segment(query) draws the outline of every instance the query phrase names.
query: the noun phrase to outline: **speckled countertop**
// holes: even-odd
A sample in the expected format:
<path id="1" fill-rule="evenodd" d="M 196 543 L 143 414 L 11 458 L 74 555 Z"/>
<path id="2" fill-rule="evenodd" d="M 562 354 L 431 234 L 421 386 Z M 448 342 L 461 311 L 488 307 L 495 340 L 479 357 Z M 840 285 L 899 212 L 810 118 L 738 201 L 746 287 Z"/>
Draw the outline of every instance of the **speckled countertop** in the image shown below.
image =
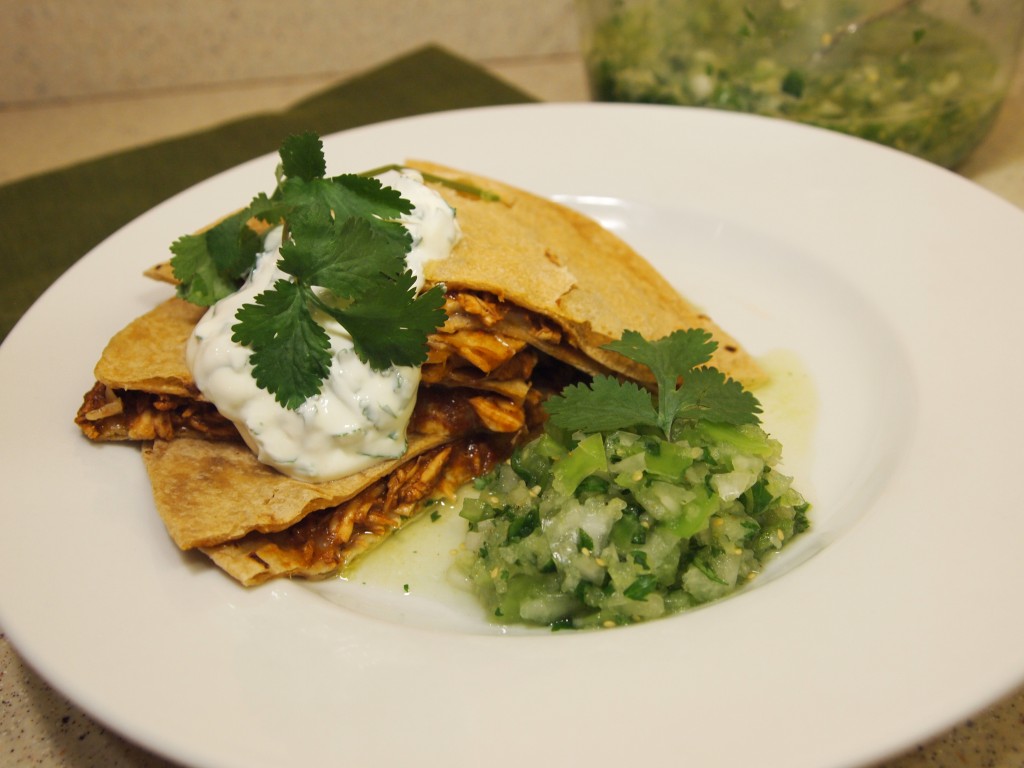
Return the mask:
<path id="1" fill-rule="evenodd" d="M 203 127 L 225 119 L 262 109 L 266 103 L 296 100 L 328 83 L 336 76 L 318 75 L 216 88 L 177 89 L 154 94 L 78 101 L 0 110 L 0 183 L 80 159 Z M 106 729 L 52 688 L 23 663 L 0 634 L 0 766 L 151 767 L 170 765 Z M 1024 688 L 949 730 L 878 766 L 886 768 L 1024 768 Z M 960 173 L 1024 209 L 1024 65 L 1022 61 L 1008 101 L 994 131 Z M 542 99 L 572 101 L 587 98 L 579 58 L 570 54 L 484 62 L 491 70 Z"/>

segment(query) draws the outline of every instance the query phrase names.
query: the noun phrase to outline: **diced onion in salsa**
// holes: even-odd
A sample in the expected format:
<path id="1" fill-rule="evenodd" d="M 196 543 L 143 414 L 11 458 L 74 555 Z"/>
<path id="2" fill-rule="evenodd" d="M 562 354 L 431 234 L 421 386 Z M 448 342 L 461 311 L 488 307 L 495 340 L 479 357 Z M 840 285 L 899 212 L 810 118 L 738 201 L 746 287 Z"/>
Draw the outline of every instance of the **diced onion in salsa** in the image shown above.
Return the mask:
<path id="1" fill-rule="evenodd" d="M 457 563 L 496 622 L 536 624 L 570 628 L 611 627 L 657 618 L 728 596 L 753 578 L 769 558 L 808 527 L 808 503 L 791 485 L 791 479 L 776 469 L 782 447 L 757 425 L 736 426 L 699 422 L 675 435 L 673 440 L 629 431 L 572 435 L 553 429 L 517 450 L 511 460 L 477 482 L 479 495 L 465 500 L 461 514 L 470 522 L 470 534 Z"/>

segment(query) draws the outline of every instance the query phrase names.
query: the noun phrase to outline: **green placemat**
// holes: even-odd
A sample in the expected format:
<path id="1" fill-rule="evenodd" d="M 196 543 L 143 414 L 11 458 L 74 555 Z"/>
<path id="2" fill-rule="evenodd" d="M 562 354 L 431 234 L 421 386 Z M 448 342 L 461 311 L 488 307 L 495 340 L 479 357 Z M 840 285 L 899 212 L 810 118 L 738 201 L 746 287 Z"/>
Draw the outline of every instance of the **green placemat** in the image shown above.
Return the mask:
<path id="1" fill-rule="evenodd" d="M 412 52 L 365 74 L 323 91 L 284 111 L 267 113 L 233 121 L 208 130 L 97 159 L 0 186 L 0 264 L 4 273 L 0 286 L 0 340 L 4 337 L 37 297 L 73 263 L 114 231 L 160 202 L 195 183 L 256 156 L 276 151 L 286 135 L 308 129 L 324 134 L 390 119 L 446 110 L 530 101 L 530 97 L 472 64 L 434 46 Z"/>

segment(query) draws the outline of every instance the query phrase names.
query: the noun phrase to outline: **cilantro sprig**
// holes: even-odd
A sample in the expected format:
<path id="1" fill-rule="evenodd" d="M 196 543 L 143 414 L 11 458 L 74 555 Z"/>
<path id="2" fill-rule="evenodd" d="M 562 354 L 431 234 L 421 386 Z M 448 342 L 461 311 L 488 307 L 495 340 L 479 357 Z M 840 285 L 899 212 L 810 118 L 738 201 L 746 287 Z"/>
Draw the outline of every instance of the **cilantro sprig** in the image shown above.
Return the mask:
<path id="1" fill-rule="evenodd" d="M 604 347 L 650 368 L 658 385 L 656 395 L 634 383 L 609 376 L 597 376 L 588 384 L 571 385 L 544 403 L 552 424 L 563 429 L 591 433 L 644 428 L 657 428 L 670 440 L 675 423 L 700 420 L 737 425 L 758 423 L 761 408 L 756 398 L 740 384 L 713 367 L 706 366 L 718 344 L 702 329 L 679 330 L 659 340 L 649 341 L 636 331 L 626 331 L 620 340 L 609 343 Z"/>
<path id="2" fill-rule="evenodd" d="M 279 268 L 288 275 L 238 310 L 232 339 L 250 348 L 255 382 L 291 410 L 320 392 L 331 365 L 330 341 L 321 321 L 332 317 L 348 331 L 359 359 L 376 370 L 421 364 L 427 357 L 426 337 L 445 321 L 443 289 L 438 285 L 419 295 L 405 260 L 413 239 L 399 219 L 414 208 L 399 192 L 363 173 L 326 177 L 326 162 L 320 138 L 312 132 L 288 137 L 281 146 L 276 188 L 271 195 L 257 194 L 246 208 L 201 233 L 183 236 L 173 243 L 171 265 L 179 282 L 178 296 L 206 307 L 236 291 L 253 267 L 264 245 L 251 223 L 284 227 Z"/>

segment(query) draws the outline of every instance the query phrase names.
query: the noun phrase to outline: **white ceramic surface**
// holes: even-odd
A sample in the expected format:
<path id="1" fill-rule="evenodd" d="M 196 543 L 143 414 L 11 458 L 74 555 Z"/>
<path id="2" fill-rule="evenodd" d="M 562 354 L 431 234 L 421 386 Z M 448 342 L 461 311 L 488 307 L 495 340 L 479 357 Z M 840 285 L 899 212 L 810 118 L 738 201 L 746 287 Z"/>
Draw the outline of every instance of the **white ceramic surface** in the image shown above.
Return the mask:
<path id="1" fill-rule="evenodd" d="M 596 633 L 503 633 L 482 620 L 472 603 L 434 589 L 404 591 L 372 577 L 310 586 L 286 581 L 244 591 L 199 557 L 177 552 L 156 516 L 135 447 L 87 444 L 71 420 L 108 336 L 168 293 L 139 274 L 166 256 L 168 243 L 271 186 L 275 157 L 256 159 L 173 198 L 116 233 L 71 269 L 31 309 L 1 347 L 0 625 L 20 653 L 54 685 L 112 729 L 174 760 L 201 766 L 372 765 L 444 761 L 450 765 L 520 766 L 532 762 L 609 765 L 666 759 L 692 765 L 841 766 L 874 760 L 952 724 L 1024 681 L 1022 611 L 1024 519 L 1012 502 L 1024 413 L 1016 400 L 1023 325 L 1012 316 L 1023 275 L 1024 214 L 951 173 L 874 145 L 798 125 L 718 112 L 628 105 L 531 105 L 447 113 L 376 125 L 327 138 L 330 171 L 360 170 L 407 157 L 427 158 L 502 179 L 585 209 L 619 232 L 757 354 L 791 361 L 787 372 L 809 379 L 814 420 L 767 417 L 769 427 L 798 444 L 786 463 L 814 506 L 812 530 L 781 557 L 755 588 L 717 606 L 646 625 Z"/>

